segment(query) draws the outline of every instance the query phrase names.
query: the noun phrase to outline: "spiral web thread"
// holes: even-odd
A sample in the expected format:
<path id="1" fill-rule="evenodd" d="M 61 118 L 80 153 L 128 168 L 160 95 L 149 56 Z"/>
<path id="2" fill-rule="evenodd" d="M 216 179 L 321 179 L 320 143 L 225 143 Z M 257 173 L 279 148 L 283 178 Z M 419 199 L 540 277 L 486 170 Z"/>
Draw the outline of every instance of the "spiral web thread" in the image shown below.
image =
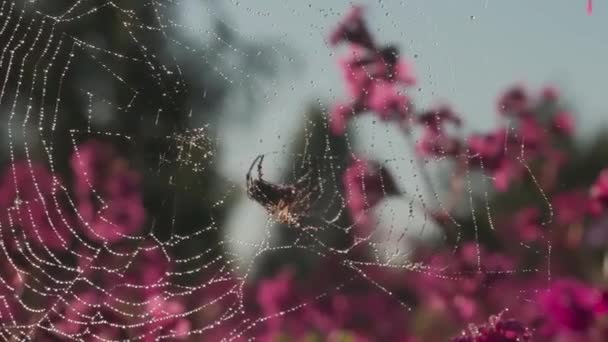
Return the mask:
<path id="1" fill-rule="evenodd" d="M 35 194 L 22 201 L 19 186 L 14 186 L 14 201 L 3 214 L 2 227 L 2 292 L 0 298 L 1 337 L 5 340 L 35 340 L 44 336 L 76 340 L 114 340 L 116 335 L 107 335 L 102 328 L 118 329 L 126 340 L 189 338 L 196 341 L 200 335 L 229 341 L 247 338 L 256 327 L 277 316 L 286 316 L 334 293 L 340 293 L 346 282 L 335 283 L 313 297 L 272 315 L 245 316 L 247 297 L 245 287 L 260 258 L 268 253 L 285 250 L 304 250 L 320 258 L 333 258 L 354 279 L 362 279 L 374 289 L 396 301 L 407 311 L 411 306 L 397 298 L 372 271 L 400 269 L 456 282 L 463 274 L 410 259 L 412 252 L 401 244 L 409 237 L 419 238 L 432 224 L 424 209 L 435 205 L 445 211 L 446 204 L 436 189 L 426 196 L 422 184 L 418 184 L 398 201 L 376 206 L 373 211 L 387 229 L 383 232 L 374 230 L 344 246 L 336 247 L 319 237 L 318 231 L 334 231 L 338 234 L 347 234 L 356 224 L 341 226 L 340 218 L 348 215 L 347 202 L 335 184 L 341 184 L 341 173 L 332 155 L 332 145 L 326 132 L 324 156 L 311 156 L 307 143 L 317 122 L 306 122 L 305 142 L 301 151 L 289 151 L 286 146 L 276 153 L 253 150 L 254 154 L 267 154 L 264 170 L 271 173 L 279 169 L 279 157 L 300 157 L 302 162 L 289 167 L 294 179 L 311 168 L 315 169 L 320 197 L 328 197 L 328 208 L 339 207 L 337 211 L 315 211 L 311 226 L 296 232 L 297 238 L 287 244 L 276 244 L 273 218 L 266 220 L 263 239 L 255 243 L 243 241 L 238 235 L 230 235 L 214 223 L 194 228 L 194 233 L 180 234 L 180 227 L 171 227 L 169 237 L 161 240 L 156 233 L 170 228 L 155 226 L 152 216 L 149 226 L 135 234 L 127 234 L 130 248 L 122 249 L 107 241 L 92 243 L 83 236 L 82 229 L 90 229 L 66 183 L 54 177 L 49 197 L 42 188 L 35 162 L 41 161 L 52 171 L 63 167 L 54 160 L 55 142 L 61 134 L 68 134 L 72 152 L 78 161 L 80 143 L 90 138 L 101 137 L 119 141 L 125 146 L 135 143 L 132 138 L 103 128 L 103 115 L 95 112 L 102 105 L 121 115 L 138 115 L 139 90 L 131 85 L 128 76 L 116 72 L 115 63 L 146 67 L 159 88 L 168 89 L 168 98 L 188 90 L 178 65 L 157 65 L 147 51 L 146 40 L 158 39 L 169 43 L 169 54 L 185 53 L 197 56 L 205 69 L 226 83 L 241 83 L 250 73 L 227 60 L 231 73 L 225 72 L 213 61 L 224 57 L 207 51 L 211 41 L 222 43 L 222 37 L 211 31 L 202 32 L 181 22 L 173 10 L 187 5 L 177 2 L 146 2 L 141 7 L 153 11 L 157 21 L 154 25 L 139 21 L 137 11 L 115 1 L 77 1 L 54 16 L 46 12 L 41 1 L 20 2 L 4 0 L 0 6 L 0 37 L 4 43 L 0 55 L 0 103 L 10 164 L 7 173 L 17 185 L 21 176 L 33 185 Z M 87 130 L 56 127 L 62 114 L 63 87 L 72 78 L 83 79 L 77 73 L 80 64 L 93 65 L 107 75 L 129 100 L 123 103 L 112 103 L 106 95 L 83 84 L 81 101 L 86 104 Z M 186 130 L 176 130 L 162 142 L 178 158 L 160 156 L 159 171 L 165 164 L 175 164 L 205 178 L 205 162 L 222 142 L 209 137 L 211 122 Z M 71 33 L 70 28 L 105 11 L 118 15 L 122 36 L 134 50 L 112 51 Z M 407 188 L 410 178 L 400 175 L 409 172 L 417 179 L 421 177 L 417 162 L 401 153 L 402 137 L 389 138 L 391 158 L 383 162 L 395 175 L 400 186 Z M 128 277 L 146 253 L 158 255 L 168 266 L 153 282 L 142 285 Z M 174 256 L 190 241 L 212 235 L 220 231 L 221 241 L 211 248 L 189 249 L 189 256 Z M 224 199 L 234 195 L 244 196 L 244 183 L 227 185 L 209 211 L 226 206 Z M 45 241 L 38 232 L 48 226 L 59 239 L 59 247 L 51 247 L 30 240 Z M 465 195 L 473 212 L 473 176 L 467 174 Z M 182 86 L 171 89 L 164 83 L 164 76 L 177 74 Z M 234 246 L 246 246 L 255 251 L 253 257 L 242 259 Z M 360 246 L 372 251 L 373 258 L 362 260 L 353 253 Z M 361 152 L 346 133 L 347 150 L 352 157 Z M 371 136 L 393 134 L 384 125 L 377 123 Z M 167 327 L 162 323 L 182 320 L 191 322 L 187 328 Z M 90 191 L 97 201 L 105 203 L 102 195 L 89 180 Z M 21 220 L 29 218 L 34 234 L 24 234 Z M 41 206 L 46 220 L 33 218 L 33 205 Z M 107 274 L 120 279 L 110 287 L 99 279 Z M 157 109 L 159 119 L 175 110 L 169 105 Z M 495 271 L 506 274 L 538 271 L 532 268 Z M 141 297 L 129 295 L 135 289 L 153 292 L 153 296 Z M 243 179 L 251 159 L 250 154 L 240 162 Z M 488 191 L 484 190 L 487 217 L 491 226 L 493 211 L 487 203 Z M 450 217 L 458 229 L 454 253 L 459 249 L 461 225 Z M 195 41 L 176 34 L 178 30 L 199 36 Z M 172 302 L 181 302 L 182 308 L 173 312 L 166 309 Z M 269 91 L 261 96 L 272 102 L 278 96 Z M 21 159 L 26 161 L 26 174 L 16 167 Z M 478 245 L 478 272 L 494 272 L 481 270 L 482 258 Z M 67 218 L 66 211 L 58 210 L 60 203 L 75 214 Z M 353 128 L 358 132 L 367 123 L 356 121 Z M 89 293 L 105 296 L 103 302 L 96 301 Z M 278 48 L 272 46 L 282 59 L 290 60 Z M 210 16 L 219 16 L 211 6 L 206 9 Z M 251 16 L 266 15 L 250 7 Z M 405 217 L 399 214 L 405 206 L 409 214 Z M 550 244 L 544 252 L 550 262 Z M 60 235 L 55 226 L 67 228 Z M 240 56 L 251 52 L 235 50 Z M 321 105 L 326 118 L 329 110 Z M 197 281 L 184 281 L 194 275 Z M 240 31 L 226 23 L 229 30 Z M 473 221 L 477 240 L 477 222 Z M 328 28 L 315 28 L 324 33 Z M 320 174 L 331 176 L 322 180 Z"/>

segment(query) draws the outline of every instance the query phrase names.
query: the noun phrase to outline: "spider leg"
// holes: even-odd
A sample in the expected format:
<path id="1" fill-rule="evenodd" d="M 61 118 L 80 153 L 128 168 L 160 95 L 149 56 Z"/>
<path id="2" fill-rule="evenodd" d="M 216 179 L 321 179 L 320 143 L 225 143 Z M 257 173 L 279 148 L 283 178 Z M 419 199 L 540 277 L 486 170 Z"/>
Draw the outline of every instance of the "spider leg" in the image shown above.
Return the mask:
<path id="1" fill-rule="evenodd" d="M 258 156 L 259 160 L 259 161 L 257 169 L 258 174 L 258 178 L 261 179 L 263 178 L 262 165 L 264 157 L 264 155 L 262 154 Z"/>
<path id="2" fill-rule="evenodd" d="M 253 161 L 246 175 L 246 180 L 248 188 L 251 182 L 251 173 L 257 161 L 260 160 L 260 165 L 261 163 L 261 159 L 263 159 L 263 155 L 258 155 Z M 259 173 L 260 166 L 258 166 L 258 171 Z"/>
<path id="3" fill-rule="evenodd" d="M 310 178 L 312 171 L 312 169 L 310 169 L 296 181 L 296 184 L 300 184 L 307 180 L 310 185 L 311 178 Z"/>

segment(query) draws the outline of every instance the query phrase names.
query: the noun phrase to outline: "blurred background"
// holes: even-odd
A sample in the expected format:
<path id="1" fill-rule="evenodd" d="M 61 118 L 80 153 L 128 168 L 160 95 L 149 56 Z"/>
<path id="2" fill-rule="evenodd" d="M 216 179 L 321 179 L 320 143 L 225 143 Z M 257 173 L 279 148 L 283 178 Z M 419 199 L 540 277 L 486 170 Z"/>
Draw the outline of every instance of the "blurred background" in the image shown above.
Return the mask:
<path id="1" fill-rule="evenodd" d="M 344 136 L 329 135 L 327 125 L 331 105 L 346 95 L 337 60 L 346 50 L 329 46 L 328 36 L 352 5 L 351 1 L 310 1 L 290 2 L 271 0 L 261 2 L 193 0 L 155 2 L 34 0 L 1 2 L 0 113 L 1 142 L 0 165 L 3 171 L 18 159 L 39 161 L 68 181 L 72 178 L 69 162 L 76 146 L 92 139 L 110 142 L 142 177 L 142 193 L 147 216 L 142 232 L 150 232 L 161 241 L 192 234 L 176 253 L 187 257 L 212 248 L 214 254 L 229 253 L 251 278 L 274 274 L 286 264 L 312 268 L 311 253 L 296 250 L 259 252 L 271 245 L 297 244 L 298 234 L 270 219 L 264 208 L 245 196 L 245 176 L 256 155 L 265 154 L 264 178 L 274 183 L 292 182 L 310 169 L 326 183 L 316 213 L 344 228 L 352 225 L 344 203 L 330 196 L 343 190 L 341 175 L 352 156 L 364 156 L 383 161 L 402 190 L 412 198 L 422 197 L 430 206 L 433 202 L 403 135 L 396 127 L 367 115 L 355 118 Z M 430 2 L 422 0 L 400 1 L 361 1 L 370 29 L 381 42 L 395 44 L 412 67 L 418 83 L 408 91 L 417 108 L 423 109 L 437 104 L 448 104 L 464 121 L 460 135 L 489 129 L 496 124 L 496 97 L 515 83 L 534 90 L 547 85 L 555 86 L 576 120 L 577 130 L 572 147 L 578 159 L 570 167 L 565 182 L 590 185 L 607 161 L 605 82 L 608 78 L 606 34 L 608 30 L 608 2 L 595 0 L 592 15 L 587 14 L 584 0 Z M 412 211 L 409 199 L 390 199 L 377 212 L 380 227 L 404 233 L 406 239 L 386 238 L 385 242 L 409 256 L 410 242 L 439 236 L 435 224 L 424 213 Z M 443 196 L 447 169 L 439 162 L 428 165 L 438 198 Z M 518 198 L 491 195 L 488 203 L 493 209 Z M 338 246 L 347 245 L 354 237 L 327 235 Z"/>

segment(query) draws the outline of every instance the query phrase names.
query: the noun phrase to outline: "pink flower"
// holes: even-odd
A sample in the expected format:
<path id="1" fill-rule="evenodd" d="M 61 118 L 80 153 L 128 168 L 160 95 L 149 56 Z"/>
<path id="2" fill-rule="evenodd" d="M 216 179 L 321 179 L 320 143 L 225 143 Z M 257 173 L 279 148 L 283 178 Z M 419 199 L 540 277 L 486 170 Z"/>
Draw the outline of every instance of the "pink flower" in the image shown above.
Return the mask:
<path id="1" fill-rule="evenodd" d="M 73 223 L 73 218 L 63 206 L 54 199 L 46 199 L 43 201 L 38 200 L 22 204 L 18 206 L 7 210 L 6 215 L 2 217 L 2 223 L 5 227 L 20 228 L 25 232 L 28 238 L 27 243 L 35 243 L 36 246 L 42 248 L 48 248 L 52 251 L 67 251 L 74 239 L 74 235 L 69 231 Z M 13 243 L 18 240 L 19 234 L 12 237 Z M 13 235 L 7 230 L 6 236 Z"/>
<path id="2" fill-rule="evenodd" d="M 139 173 L 133 170 L 130 170 L 125 167 L 123 170 L 114 170 L 112 177 L 106 180 L 104 187 L 104 194 L 109 198 L 123 198 L 135 196 L 139 196 L 140 190 L 141 177 Z"/>
<path id="3" fill-rule="evenodd" d="M 338 135 L 344 134 L 348 121 L 353 117 L 365 111 L 373 111 L 383 121 L 396 120 L 403 124 L 413 111 L 413 105 L 401 88 L 413 85 L 416 81 L 409 65 L 400 59 L 398 49 L 391 45 L 380 48 L 375 47 L 362 19 L 362 11 L 361 7 L 355 7 L 332 35 L 331 41 L 335 44 L 344 40 L 352 43 L 350 56 L 339 60 L 349 97 L 349 104 L 340 103 L 332 108 L 330 127 L 333 134 Z"/>
<path id="4" fill-rule="evenodd" d="M 348 121 L 359 113 L 353 106 L 346 104 L 341 104 L 333 105 L 330 115 L 330 124 L 329 122 L 331 132 L 335 135 L 343 135 L 345 132 L 347 127 Z"/>
<path id="5" fill-rule="evenodd" d="M 293 274 L 290 270 L 285 270 L 273 278 L 267 279 L 260 281 L 257 293 L 257 301 L 266 315 L 274 314 L 286 308 L 286 304 L 292 300 L 293 300 L 295 294 Z"/>
<path id="6" fill-rule="evenodd" d="M 116 242 L 130 236 L 134 236 L 141 228 L 146 218 L 146 213 L 139 195 L 125 198 L 119 198 L 106 202 L 95 215 L 92 221 L 87 222 L 84 232 L 90 239 L 102 242 Z"/>
<path id="7" fill-rule="evenodd" d="M 491 299 L 492 289 L 505 282 L 507 276 L 505 272 L 514 268 L 514 261 L 504 255 L 497 253 L 491 253 L 484 248 L 468 241 L 458 249 L 456 253 L 449 251 L 431 254 L 427 263 L 432 270 L 446 270 L 439 275 L 432 273 L 423 273 L 410 279 L 415 282 L 413 286 L 424 304 L 430 310 L 452 314 L 455 318 L 468 321 L 485 315 L 484 307 L 487 303 L 478 299 L 483 298 L 486 302 Z M 503 301 L 507 298 L 500 297 Z"/>
<path id="8" fill-rule="evenodd" d="M 352 218 L 358 226 L 367 227 L 371 223 L 368 211 L 380 202 L 386 196 L 398 194 L 398 189 L 392 177 L 386 169 L 376 162 L 362 159 L 357 159 L 348 167 L 343 176 L 343 184 L 345 189 L 347 204 L 351 213 Z"/>
<path id="9" fill-rule="evenodd" d="M 461 121 L 459 117 L 447 106 L 441 106 L 434 109 L 428 110 L 422 113 L 416 120 L 425 128 L 429 130 L 437 132 L 442 130 L 443 125 L 446 123 L 451 123 L 457 126 L 461 126 Z"/>
<path id="10" fill-rule="evenodd" d="M 566 136 L 573 136 L 575 129 L 575 124 L 574 119 L 570 113 L 565 111 L 563 111 L 556 114 L 552 119 L 551 125 L 554 132 L 559 135 Z"/>
<path id="11" fill-rule="evenodd" d="M 399 304 L 380 294 L 374 293 L 338 293 L 317 305 L 311 310 L 313 326 L 325 336 L 335 335 L 339 332 L 344 332 L 353 337 L 353 341 L 409 341 L 409 335 L 406 327 L 407 317 Z M 385 319 L 377 319 L 381 316 Z"/>
<path id="12" fill-rule="evenodd" d="M 484 134 L 473 134 L 468 138 L 467 143 L 469 150 L 472 155 L 472 158 L 483 162 L 485 167 L 493 168 L 495 164 L 499 164 L 500 160 L 504 157 L 507 146 L 507 142 L 508 134 L 506 129 L 497 129 L 495 132 L 483 135 Z"/>
<path id="13" fill-rule="evenodd" d="M 577 223 L 581 223 L 584 219 L 589 205 L 588 197 L 583 192 L 576 190 L 572 191 L 562 192 L 553 197 L 552 206 L 554 210 L 556 223 L 560 225 L 568 225 Z"/>
<path id="14" fill-rule="evenodd" d="M 522 153 L 522 148 L 524 156 L 525 157 L 529 158 L 537 155 L 543 148 L 548 141 L 548 137 L 544 128 L 538 120 L 530 113 L 522 113 L 516 133 L 516 137 L 519 145 L 518 152 Z"/>
<path id="15" fill-rule="evenodd" d="M 31 166 L 26 160 L 21 160 L 6 168 L 0 180 L 0 208 L 5 208 L 13 206 L 17 202 L 28 202 L 38 200 L 45 197 L 56 195 L 61 188 L 59 179 L 43 166 L 34 162 Z"/>
<path id="16" fill-rule="evenodd" d="M 561 331 L 574 331 L 583 332 L 590 328 L 594 323 L 600 314 L 605 313 L 605 303 L 604 294 L 597 289 L 590 287 L 579 281 L 568 279 L 561 279 L 554 282 L 550 288 L 538 295 L 538 302 L 542 316 L 545 320 L 545 326 L 542 331 L 546 334 L 558 333 Z"/>
<path id="17" fill-rule="evenodd" d="M 419 155 L 427 157 L 432 156 L 440 157 L 457 155 L 460 151 L 461 147 L 460 141 L 456 138 L 448 136 L 442 132 L 428 129 L 424 131 L 424 132 L 421 138 L 416 145 L 416 150 Z"/>
<path id="18" fill-rule="evenodd" d="M 484 135 L 476 134 L 469 137 L 467 141 L 471 162 L 475 165 L 479 166 L 484 172 L 488 172 L 492 177 L 496 189 L 500 191 L 506 191 L 513 180 L 520 178 L 523 173 L 523 168 L 520 161 L 513 158 L 509 155 L 510 138 L 508 137 L 506 129 L 502 128 L 492 133 Z"/>
<path id="19" fill-rule="evenodd" d="M 467 331 L 463 331 L 461 335 L 453 338 L 449 341 L 454 342 L 522 342 L 531 341 L 532 335 L 528 328 L 518 321 L 513 319 L 504 319 L 500 313 L 499 315 L 490 317 L 487 324 L 485 324 L 478 326 L 471 325 Z"/>
<path id="20" fill-rule="evenodd" d="M 590 191 L 590 195 L 591 199 L 590 204 L 590 210 L 594 215 L 598 215 L 604 212 L 608 204 L 608 169 L 604 169 L 600 174 L 597 179 L 595 183 L 591 186 Z"/>
<path id="21" fill-rule="evenodd" d="M 461 144 L 458 139 L 447 135 L 444 126 L 445 123 L 451 123 L 457 126 L 461 123 L 460 119 L 456 116 L 450 108 L 446 106 L 442 106 L 435 109 L 428 110 L 418 116 L 417 120 L 424 128 L 424 132 L 416 147 L 419 154 L 423 156 L 454 156 L 460 152 Z"/>
<path id="22" fill-rule="evenodd" d="M 373 78 L 374 69 L 370 67 L 375 59 L 375 55 L 369 56 L 365 56 L 366 52 L 359 48 L 352 48 L 349 57 L 340 59 L 339 64 L 346 86 L 348 95 L 354 100 L 359 99 L 364 96 L 364 94 Z"/>
<path id="23" fill-rule="evenodd" d="M 558 89 L 552 86 L 545 86 L 541 91 L 541 98 L 546 102 L 551 103 L 555 103 L 559 98 L 559 93 Z"/>
<path id="24" fill-rule="evenodd" d="M 87 197 L 93 190 L 100 191 L 103 184 L 108 177 L 110 162 L 116 159 L 116 154 L 113 148 L 109 145 L 97 140 L 91 140 L 79 145 L 72 155 L 70 161 L 70 165 L 74 175 L 74 185 L 78 197 Z"/>
<path id="25" fill-rule="evenodd" d="M 336 45 L 344 41 L 370 49 L 374 49 L 374 43 L 371 35 L 363 18 L 363 8 L 359 6 L 353 6 L 350 12 L 346 16 L 338 25 L 338 26 L 331 34 L 329 40 L 331 45 Z"/>
<path id="26" fill-rule="evenodd" d="M 532 207 L 519 210 L 515 215 L 512 225 L 517 234 L 522 241 L 529 243 L 538 240 L 542 235 L 540 211 L 537 208 Z"/>
<path id="27" fill-rule="evenodd" d="M 130 248 L 125 251 L 129 253 L 128 266 L 124 273 L 124 281 L 132 285 L 144 287 L 143 291 L 147 297 L 158 294 L 162 289 L 161 285 L 167 280 L 167 273 L 170 269 L 169 261 L 160 246 L 150 243 L 145 243 L 136 249 Z M 122 262 L 124 265 L 124 256 Z"/>
<path id="28" fill-rule="evenodd" d="M 112 340 L 122 339 L 125 338 L 124 332 L 119 325 L 124 325 L 125 321 L 111 308 L 107 306 L 109 302 L 110 297 L 105 297 L 93 291 L 86 291 L 88 292 L 77 293 L 65 304 L 63 311 L 54 315 L 59 320 L 55 323 L 55 327 L 61 334 L 62 339 L 67 335 L 75 339 L 81 339 L 86 340 L 98 338 Z"/>
<path id="29" fill-rule="evenodd" d="M 411 86 L 415 85 L 417 81 L 412 68 L 411 65 L 403 61 L 397 61 L 394 67 L 394 79 L 402 84 L 407 86 Z"/>
<path id="30" fill-rule="evenodd" d="M 387 121 L 396 118 L 404 122 L 412 111 L 413 107 L 408 97 L 397 89 L 393 83 L 386 81 L 379 80 L 372 83 L 370 87 L 369 94 L 365 103 L 366 107 L 376 113 L 380 119 Z"/>
<path id="31" fill-rule="evenodd" d="M 408 118 L 413 109 L 411 102 L 407 96 L 400 89 L 399 84 L 409 85 L 414 83 L 414 79 L 408 66 L 394 57 L 387 61 L 382 53 L 360 51 L 362 49 L 353 49 L 351 58 L 339 60 L 351 100 L 349 105 L 342 103 L 336 105 L 332 111 L 332 131 L 336 134 L 343 134 L 347 121 L 352 117 L 366 110 L 374 111 L 382 120 L 389 120 L 394 119 L 403 121 Z"/>
<path id="32" fill-rule="evenodd" d="M 348 94 L 355 100 L 361 100 L 370 89 L 372 83 L 379 81 L 384 81 L 405 87 L 414 85 L 416 82 L 411 66 L 398 57 L 398 52 L 396 48 L 390 47 L 384 48 L 380 52 L 372 51 L 366 51 L 360 48 L 352 47 L 349 57 L 340 59 L 339 62 L 340 68 L 347 86 Z"/>
<path id="33" fill-rule="evenodd" d="M 145 331 L 143 335 L 143 341 L 156 341 L 164 339 L 177 340 L 188 338 L 188 334 L 191 329 L 191 324 L 189 320 L 184 317 L 186 309 L 180 301 L 165 299 L 160 297 L 156 297 L 149 301 L 146 308 L 151 320 L 145 326 Z"/>
<path id="34" fill-rule="evenodd" d="M 498 165 L 494 168 L 490 169 L 492 176 L 494 185 L 497 191 L 507 191 L 510 185 L 516 180 L 521 178 L 523 174 L 524 169 L 520 162 L 505 157 L 500 160 Z"/>
<path id="35" fill-rule="evenodd" d="M 79 216 L 84 234 L 92 240 L 100 242 L 117 242 L 129 236 L 135 235 L 142 227 L 146 219 L 146 213 L 140 191 L 140 175 L 129 168 L 126 160 L 118 156 L 117 152 L 111 146 L 96 140 L 91 140 L 81 145 L 75 150 L 71 160 L 71 165 L 74 172 L 74 183 L 77 195 Z"/>
<path id="36" fill-rule="evenodd" d="M 294 273 L 289 269 L 285 269 L 272 278 L 262 280 L 258 283 L 256 298 L 263 315 L 271 318 L 266 321 L 264 328 L 261 333 L 264 338 L 261 340 L 274 341 L 279 336 L 285 333 L 295 337 L 300 337 L 306 334 L 310 327 L 310 323 L 302 311 L 293 312 L 293 315 L 276 315 L 284 310 L 288 310 L 294 307 L 298 307 L 302 302 L 306 300 L 304 290 L 296 288 L 296 283 L 294 279 Z"/>
<path id="37" fill-rule="evenodd" d="M 529 105 L 527 92 L 522 87 L 518 86 L 514 86 L 506 91 L 499 99 L 498 104 L 498 110 L 500 114 L 507 115 L 517 115 L 527 110 Z"/>
<path id="38" fill-rule="evenodd" d="M 9 237 L 11 247 L 18 243 L 21 236 L 18 232 L 22 229 L 28 239 L 27 243 L 33 242 L 38 247 L 46 247 L 53 251 L 66 251 L 75 237 L 69 230 L 73 219 L 65 204 L 60 182 L 58 178 L 52 174 L 43 166 L 36 164 L 31 165 L 25 161 L 18 161 L 6 170 L 0 181 L 0 225 L 12 228 L 5 231 L 5 236 Z"/>

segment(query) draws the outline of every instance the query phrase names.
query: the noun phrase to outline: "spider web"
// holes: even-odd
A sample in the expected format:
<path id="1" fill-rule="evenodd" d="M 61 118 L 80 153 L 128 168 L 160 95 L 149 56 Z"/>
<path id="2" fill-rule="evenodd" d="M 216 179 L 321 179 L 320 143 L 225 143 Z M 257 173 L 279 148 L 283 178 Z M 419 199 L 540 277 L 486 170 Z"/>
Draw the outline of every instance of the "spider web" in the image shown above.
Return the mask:
<path id="1" fill-rule="evenodd" d="M 465 242 L 465 230 L 472 228 L 477 257 L 475 273 L 490 274 L 534 273 L 537 269 L 482 270 L 483 258 L 478 241 L 482 229 L 491 228 L 495 211 L 488 202 L 491 177 L 482 169 L 480 174 L 465 174 L 460 210 L 473 218 L 470 228 L 451 212 L 452 203 L 444 198 L 435 165 L 449 164 L 444 157 L 425 160 L 407 152 L 408 143 L 415 144 L 416 137 L 406 137 L 395 127 L 367 116 L 356 119 L 341 139 L 329 133 L 330 104 L 341 97 L 342 89 L 325 79 L 289 84 L 272 77 L 251 73 L 256 69 L 278 71 L 283 63 L 296 68 L 302 63 L 283 37 L 263 47 L 262 39 L 225 19 L 225 9 L 214 2 L 202 4 L 173 1 L 129 5 L 119 1 L 82 1 L 53 3 L 5 0 L 0 4 L 1 78 L 0 103 L 3 119 L 7 166 L 3 169 L 6 195 L 10 202 L 2 212 L 1 334 L 4 340 L 134 340 L 183 338 L 227 341 L 253 338 L 258 327 L 275 318 L 289 315 L 343 291 L 352 282 L 361 282 L 407 311 L 415 304 L 393 292 L 380 271 L 395 271 L 426 275 L 452 283 L 468 275 L 418 256 L 414 242 L 437 241 L 456 255 Z M 261 265 L 276 263 L 276 259 L 312 259 L 311 265 L 331 261 L 344 275 L 311 295 L 270 315 L 250 310 L 249 283 L 263 274 Z M 316 186 L 313 207 L 302 230 L 279 224 L 259 205 L 246 197 L 244 179 L 251 160 L 264 153 L 263 178 L 270 182 L 290 184 L 309 171 Z M 128 206 L 130 216 L 144 206 L 148 214 L 138 230 L 120 231 L 117 217 L 103 210 L 113 208 L 107 191 L 98 184 L 93 170 L 76 175 L 73 171 L 89 162 L 91 141 L 106 142 L 114 148 L 107 152 L 117 169 L 138 170 L 142 175 L 141 185 L 156 187 Z M 377 229 L 358 232 L 359 221 L 351 219 L 341 177 L 350 160 L 363 157 L 378 160 L 394 177 L 401 194 L 395 197 L 382 186 L 384 201 L 365 212 L 373 216 Z M 239 8 L 235 15 L 268 20 L 268 33 L 287 28 L 289 18 L 309 9 L 325 18 L 309 24 L 308 40 L 322 40 L 343 11 L 309 5 L 295 8 L 283 1 L 274 9 L 255 8 L 235 1 L 225 8 Z M 317 98 L 308 113 L 286 115 L 283 99 L 303 92 Z M 430 216 L 430 208 L 445 215 L 455 228 L 453 237 L 444 236 Z M 550 262 L 551 245 L 525 247 Z M 327 48 L 313 53 L 313 60 L 332 59 L 337 51 Z M 381 1 L 377 8 L 397 28 L 398 22 Z M 263 102 L 266 116 L 246 116 Z M 194 64 L 208 83 L 200 82 L 190 73 Z M 531 181 L 537 183 L 532 170 L 523 162 Z M 551 208 L 540 185 L 537 194 Z M 320 66 L 329 79 L 340 77 Z M 474 212 L 479 200 L 485 213 Z M 103 223 L 109 233 L 95 232 Z M 90 203 L 95 209 L 93 214 L 83 203 Z M 108 42 L 101 32 L 117 40 Z M 78 179 L 82 190 L 73 190 Z M 196 223 L 183 218 L 192 214 Z M 310 99 L 302 99 L 298 111 Z M 248 39 L 259 45 L 242 44 Z M 219 113 L 201 116 L 202 111 Z"/>

